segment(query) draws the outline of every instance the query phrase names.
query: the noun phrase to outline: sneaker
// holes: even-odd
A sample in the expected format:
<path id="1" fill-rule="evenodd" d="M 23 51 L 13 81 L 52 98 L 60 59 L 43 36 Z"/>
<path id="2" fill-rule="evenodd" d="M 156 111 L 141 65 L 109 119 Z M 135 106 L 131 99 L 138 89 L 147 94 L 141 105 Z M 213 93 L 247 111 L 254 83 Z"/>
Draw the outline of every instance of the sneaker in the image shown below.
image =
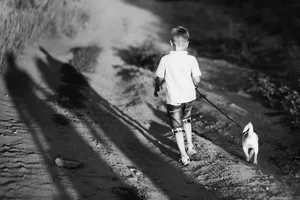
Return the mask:
<path id="1" fill-rule="evenodd" d="M 188 147 L 187 153 L 190 157 L 191 156 L 197 153 L 197 152 L 194 146 L 189 146 L 191 147 Z"/>
<path id="2" fill-rule="evenodd" d="M 190 163 L 190 159 L 189 156 L 185 156 L 180 159 L 181 163 L 185 166 L 189 164 Z"/>

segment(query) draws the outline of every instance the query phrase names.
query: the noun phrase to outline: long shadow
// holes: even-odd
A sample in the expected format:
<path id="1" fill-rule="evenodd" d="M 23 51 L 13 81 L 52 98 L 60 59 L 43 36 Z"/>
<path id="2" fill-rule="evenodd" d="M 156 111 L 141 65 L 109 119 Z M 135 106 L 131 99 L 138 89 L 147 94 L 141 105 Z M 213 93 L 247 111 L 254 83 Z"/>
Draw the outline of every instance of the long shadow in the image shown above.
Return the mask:
<path id="1" fill-rule="evenodd" d="M 37 91 L 47 96 L 51 96 L 45 90 L 35 83 L 27 73 L 23 71 L 16 65 L 14 55 L 8 53 L 7 58 L 9 66 L 5 76 L 5 81 L 6 85 L 15 107 L 22 119 L 29 129 L 35 145 L 45 164 L 59 195 L 58 199 L 72 199 L 76 196 L 79 199 L 100 199 L 104 198 L 113 199 L 118 196 L 110 193 L 116 188 L 131 188 L 127 185 L 116 175 L 112 172 L 111 167 L 107 165 L 85 141 L 77 130 L 71 125 L 64 127 L 52 121 L 54 116 L 59 117 L 60 121 L 68 122 L 68 119 L 59 113 L 37 95 Z M 74 170 L 59 168 L 55 166 L 54 159 L 59 155 L 84 162 L 84 167 Z M 73 190 L 70 195 L 70 188 L 73 188 Z M 102 188 L 97 188 L 100 184 Z"/>
<path id="2" fill-rule="evenodd" d="M 195 183 L 191 184 L 191 180 L 178 169 L 155 153 L 139 140 L 137 135 L 135 135 L 137 131 L 155 145 L 159 145 L 152 140 L 148 130 L 144 129 L 139 123 L 131 118 L 115 106 L 113 106 L 106 100 L 94 91 L 94 89 L 84 83 L 84 90 L 80 90 L 80 87 L 75 87 L 71 84 L 68 85 L 73 89 L 77 89 L 77 92 L 82 92 L 88 101 L 83 100 L 82 103 L 86 106 L 86 110 L 74 109 L 66 107 L 70 112 L 80 112 L 81 116 L 80 118 L 87 121 L 91 120 L 95 122 L 97 127 L 103 130 L 112 143 L 118 147 L 127 158 L 130 158 L 133 163 L 141 170 L 143 174 L 151 180 L 153 184 L 167 195 L 171 199 L 180 199 L 185 198 L 181 195 L 185 195 L 187 199 L 217 199 L 216 195 L 209 192 L 200 184 Z M 84 78 L 82 74 L 78 72 L 70 65 L 62 63 L 49 54 L 46 50 L 41 49 L 46 56 L 46 62 L 38 58 L 36 60 L 37 65 L 43 76 L 45 81 L 52 90 L 59 96 L 61 92 L 57 84 L 52 84 L 50 80 L 52 80 L 50 76 L 55 76 L 68 77 L 69 81 L 75 77 L 80 77 Z M 65 98 L 72 100 L 74 99 L 69 96 L 69 93 L 64 93 Z M 49 68 L 53 71 L 59 73 L 49 73 Z M 65 74 L 66 71 L 72 71 L 72 73 Z M 62 70 L 62 68 L 68 68 L 68 70 Z M 69 84 L 64 81 L 65 86 Z M 94 131 L 96 139 L 98 137 Z"/>

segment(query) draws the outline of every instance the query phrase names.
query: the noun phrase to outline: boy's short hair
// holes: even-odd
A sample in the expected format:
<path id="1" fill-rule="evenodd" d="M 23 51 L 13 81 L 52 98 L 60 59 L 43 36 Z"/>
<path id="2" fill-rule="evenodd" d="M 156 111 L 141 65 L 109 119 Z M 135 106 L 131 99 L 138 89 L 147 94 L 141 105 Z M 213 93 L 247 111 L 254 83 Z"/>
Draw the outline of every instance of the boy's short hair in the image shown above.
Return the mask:
<path id="1" fill-rule="evenodd" d="M 181 37 L 185 39 L 187 41 L 188 41 L 190 37 L 189 33 L 187 29 L 181 26 L 178 26 L 174 28 L 171 31 L 172 41 L 174 38 L 175 37 Z"/>

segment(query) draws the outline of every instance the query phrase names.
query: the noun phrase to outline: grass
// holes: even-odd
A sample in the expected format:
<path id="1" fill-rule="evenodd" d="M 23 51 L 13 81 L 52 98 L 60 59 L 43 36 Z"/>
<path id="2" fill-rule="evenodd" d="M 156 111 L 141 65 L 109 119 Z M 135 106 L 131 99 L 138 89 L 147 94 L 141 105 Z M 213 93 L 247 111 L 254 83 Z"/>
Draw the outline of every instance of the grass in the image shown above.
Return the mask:
<path id="1" fill-rule="evenodd" d="M 75 0 L 70 0 L 64 1 L 65 3 L 53 0 L 45 0 L 41 1 L 31 0 L 2 0 L 0 3 L 0 41 L 1 45 L 0 50 L 0 72 L 4 72 L 6 67 L 6 63 L 4 58 L 5 52 L 9 51 L 14 53 L 16 56 L 20 55 L 26 43 L 30 40 L 36 40 L 42 37 L 74 37 L 81 27 L 89 18 L 85 11 L 75 6 Z"/>

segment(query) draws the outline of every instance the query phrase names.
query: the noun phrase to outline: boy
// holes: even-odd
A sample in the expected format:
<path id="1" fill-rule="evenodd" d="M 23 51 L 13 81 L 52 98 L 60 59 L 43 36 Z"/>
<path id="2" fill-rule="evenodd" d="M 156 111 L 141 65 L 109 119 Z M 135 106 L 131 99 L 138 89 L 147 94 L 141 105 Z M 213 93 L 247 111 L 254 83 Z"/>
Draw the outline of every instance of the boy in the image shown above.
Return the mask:
<path id="1" fill-rule="evenodd" d="M 170 42 L 174 50 L 169 53 L 169 54 L 162 57 L 156 71 L 156 76 L 154 96 L 157 97 L 161 86 L 165 81 L 167 92 L 166 97 L 168 114 L 173 135 L 175 134 L 177 143 L 181 156 L 181 161 L 184 165 L 188 165 L 190 162 L 190 156 L 197 153 L 192 142 L 191 112 L 193 102 L 196 98 L 196 89 L 200 81 L 201 72 L 197 61 L 195 57 L 187 54 L 187 49 L 189 42 L 189 35 L 188 30 L 181 26 L 178 26 L 172 29 L 171 34 L 172 38 Z M 187 150 L 186 152 L 184 141 L 183 132 L 185 132 L 187 141 Z"/>

